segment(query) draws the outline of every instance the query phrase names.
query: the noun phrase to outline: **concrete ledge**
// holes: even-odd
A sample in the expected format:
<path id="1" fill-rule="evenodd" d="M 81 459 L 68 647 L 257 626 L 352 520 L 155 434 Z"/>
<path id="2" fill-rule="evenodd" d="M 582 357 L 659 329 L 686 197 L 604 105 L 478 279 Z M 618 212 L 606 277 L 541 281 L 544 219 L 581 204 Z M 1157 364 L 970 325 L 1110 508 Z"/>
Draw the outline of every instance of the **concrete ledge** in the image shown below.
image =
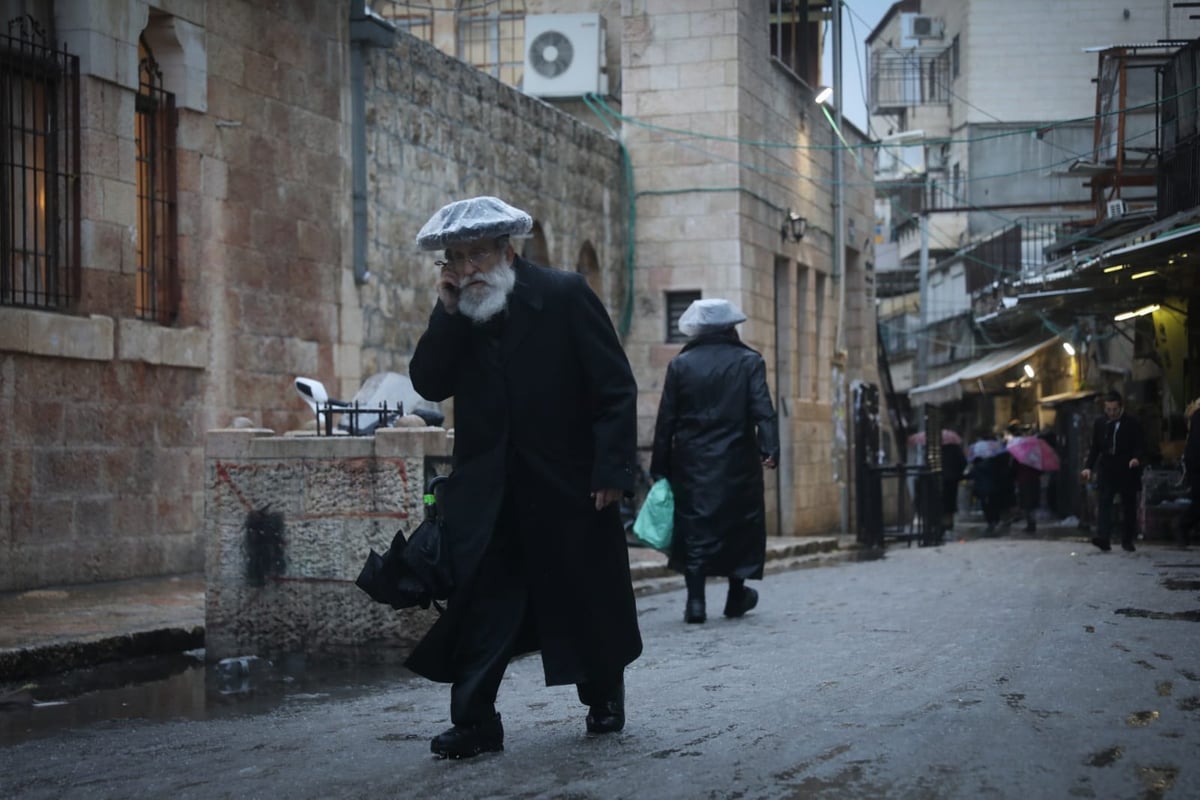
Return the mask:
<path id="1" fill-rule="evenodd" d="M 209 367 L 209 331 L 199 328 L 170 328 L 138 319 L 120 319 L 117 324 L 117 355 L 121 360 L 141 361 L 152 364 L 200 369 Z"/>
<path id="2" fill-rule="evenodd" d="M 45 356 L 104 361 L 112 360 L 114 351 L 114 320 L 103 316 L 79 317 L 48 311 L 6 307 L 0 307 L 0 350 L 26 353 Z"/>
<path id="3" fill-rule="evenodd" d="M 0 650 L 0 681 L 15 681 L 124 659 L 154 655 L 176 653 L 204 647 L 204 627 L 197 626 L 189 629 L 169 628 L 122 634 L 91 640 L 36 646 L 18 649 Z"/>

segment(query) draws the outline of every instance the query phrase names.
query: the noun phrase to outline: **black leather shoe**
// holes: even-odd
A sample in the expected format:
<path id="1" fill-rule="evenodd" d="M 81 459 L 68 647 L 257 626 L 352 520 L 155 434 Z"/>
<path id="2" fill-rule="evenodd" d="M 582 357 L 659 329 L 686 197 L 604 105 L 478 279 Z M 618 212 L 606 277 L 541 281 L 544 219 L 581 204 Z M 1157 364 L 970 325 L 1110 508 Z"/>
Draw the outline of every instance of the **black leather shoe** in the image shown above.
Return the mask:
<path id="1" fill-rule="evenodd" d="M 728 618 L 736 618 L 742 616 L 757 605 L 758 593 L 754 588 L 745 587 L 738 593 L 730 592 L 727 597 L 723 615 Z"/>
<path id="2" fill-rule="evenodd" d="M 586 720 L 586 728 L 589 733 L 598 734 L 612 733 L 622 730 L 625 723 L 624 700 L 623 682 L 608 700 L 590 707 Z"/>
<path id="3" fill-rule="evenodd" d="M 1122 549 L 1128 552 L 1135 552 L 1136 548 L 1134 544 L 1130 541 L 1122 541 Z"/>
<path id="4" fill-rule="evenodd" d="M 706 609 L 705 600 L 701 598 L 699 599 L 689 599 L 686 605 L 684 619 L 686 623 L 704 623 L 706 620 Z"/>
<path id="5" fill-rule="evenodd" d="M 438 757 L 444 759 L 459 759 L 472 757 L 481 753 L 499 751 L 503 750 L 503 729 L 498 712 L 492 720 L 470 725 L 456 725 L 433 738 L 431 742 L 431 752 Z"/>
<path id="6" fill-rule="evenodd" d="M 1097 537 L 1091 539 L 1091 543 L 1102 551 L 1106 552 L 1111 550 L 1111 546 L 1109 542 Z"/>

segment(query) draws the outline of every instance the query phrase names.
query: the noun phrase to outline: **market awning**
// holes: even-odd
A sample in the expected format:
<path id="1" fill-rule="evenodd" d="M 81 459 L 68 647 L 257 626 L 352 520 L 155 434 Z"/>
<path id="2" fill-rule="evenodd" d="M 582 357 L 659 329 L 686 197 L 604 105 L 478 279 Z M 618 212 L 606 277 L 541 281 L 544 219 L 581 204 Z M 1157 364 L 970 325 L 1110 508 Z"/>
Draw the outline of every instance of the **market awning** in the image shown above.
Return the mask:
<path id="1" fill-rule="evenodd" d="M 1056 406 L 1063 403 L 1071 402 L 1094 397 L 1100 393 L 1096 390 L 1080 390 L 1044 396 L 1038 400 L 1039 405 Z"/>
<path id="2" fill-rule="evenodd" d="M 908 395 L 911 403 L 938 405 L 960 400 L 966 392 L 980 393 L 979 380 L 1006 370 L 1032 357 L 1046 348 L 1061 341 L 1058 336 L 1032 344 L 1017 345 L 995 351 L 937 381 L 910 389 Z"/>

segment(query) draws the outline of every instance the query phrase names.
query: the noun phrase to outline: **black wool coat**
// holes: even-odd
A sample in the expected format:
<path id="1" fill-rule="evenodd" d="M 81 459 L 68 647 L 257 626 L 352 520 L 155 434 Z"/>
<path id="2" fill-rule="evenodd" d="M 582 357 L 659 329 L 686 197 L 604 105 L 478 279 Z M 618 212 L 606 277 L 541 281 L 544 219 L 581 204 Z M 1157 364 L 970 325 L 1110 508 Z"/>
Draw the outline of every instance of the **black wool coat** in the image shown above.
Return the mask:
<path id="1" fill-rule="evenodd" d="M 674 529 L 668 564 L 676 571 L 743 578 L 761 578 L 765 557 L 766 533 L 762 458 L 779 456 L 778 427 L 766 380 L 765 364 L 760 354 L 742 343 L 733 331 L 697 336 L 668 365 L 655 428 L 651 475 L 669 479 L 675 500 Z"/>
<path id="2" fill-rule="evenodd" d="M 1129 461 L 1136 458 L 1140 461 L 1144 458 L 1145 439 L 1143 429 L 1139 421 L 1127 413 L 1123 413 L 1115 423 L 1103 416 L 1095 420 L 1090 448 L 1084 465 L 1089 469 L 1099 468 L 1099 483 L 1116 487 L 1135 488 L 1140 487 L 1142 468 L 1129 469 Z M 1115 452 L 1113 445 L 1113 429 L 1116 425 Z"/>
<path id="3" fill-rule="evenodd" d="M 516 537 L 522 560 L 529 597 L 527 628 L 535 637 L 523 649 L 540 649 L 547 685 L 560 685 L 613 674 L 638 657 L 642 648 L 624 533 L 615 503 L 598 512 L 590 493 L 603 487 L 632 491 L 636 450 L 636 380 L 604 307 L 579 274 L 542 268 L 518 258 L 514 264 L 516 278 L 499 339 L 461 314 L 449 314 L 439 301 L 410 361 L 409 373 L 417 392 L 431 401 L 454 398 L 455 427 L 452 474 L 440 491 L 439 508 L 457 587 L 444 613 L 410 655 L 406 666 L 433 680 L 454 681 L 454 652 L 464 626 L 473 624 L 454 599 L 469 596 L 474 575 L 494 531 L 503 502 L 516 511 Z"/>

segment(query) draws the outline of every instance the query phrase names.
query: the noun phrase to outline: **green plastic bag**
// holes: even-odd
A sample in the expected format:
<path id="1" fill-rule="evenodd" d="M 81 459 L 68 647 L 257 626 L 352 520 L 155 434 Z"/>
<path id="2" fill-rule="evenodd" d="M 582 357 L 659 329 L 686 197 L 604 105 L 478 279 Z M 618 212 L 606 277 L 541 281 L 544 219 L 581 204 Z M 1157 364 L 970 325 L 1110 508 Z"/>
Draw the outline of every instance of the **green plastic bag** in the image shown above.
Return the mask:
<path id="1" fill-rule="evenodd" d="M 648 546 L 657 550 L 665 550 L 669 548 L 672 540 L 674 517 L 674 502 L 672 488 L 666 479 L 660 479 L 653 484 L 634 522 L 633 530 L 638 539 Z"/>

